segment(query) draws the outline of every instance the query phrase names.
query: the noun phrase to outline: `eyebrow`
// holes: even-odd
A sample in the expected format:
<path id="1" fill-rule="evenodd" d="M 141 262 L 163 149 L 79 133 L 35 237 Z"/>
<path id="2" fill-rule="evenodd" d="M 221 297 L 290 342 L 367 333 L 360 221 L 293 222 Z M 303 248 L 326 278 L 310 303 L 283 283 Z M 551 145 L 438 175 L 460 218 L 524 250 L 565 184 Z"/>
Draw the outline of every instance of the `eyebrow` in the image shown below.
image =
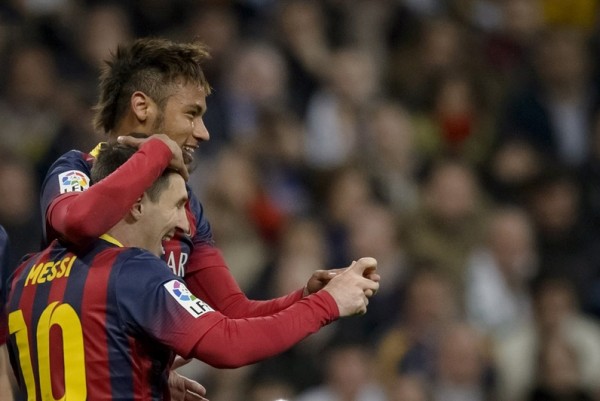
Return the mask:
<path id="1" fill-rule="evenodd" d="M 190 107 L 193 111 L 194 114 L 199 115 L 203 115 L 205 111 L 205 108 L 200 105 L 196 104 L 192 104 L 194 105 L 190 105 Z"/>

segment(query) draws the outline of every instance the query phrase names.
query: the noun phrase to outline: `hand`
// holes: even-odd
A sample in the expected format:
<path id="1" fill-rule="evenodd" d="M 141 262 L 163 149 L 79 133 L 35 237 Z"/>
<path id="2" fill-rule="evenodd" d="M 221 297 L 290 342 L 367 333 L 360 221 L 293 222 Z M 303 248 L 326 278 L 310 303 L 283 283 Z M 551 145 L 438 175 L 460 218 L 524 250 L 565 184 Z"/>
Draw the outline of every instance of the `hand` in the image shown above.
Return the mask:
<path id="1" fill-rule="evenodd" d="M 320 290 L 336 275 L 344 271 L 345 269 L 318 270 L 315 271 L 305 286 L 303 296 L 307 296 Z"/>
<path id="2" fill-rule="evenodd" d="M 364 277 L 365 273 L 371 277 L 376 269 L 377 261 L 373 258 L 366 257 L 354 262 L 342 272 L 335 275 L 323 289 L 331 294 L 338 306 L 340 317 L 366 313 L 369 301 L 369 297 L 376 293 L 379 287 L 379 276 L 375 277 L 377 281 Z"/>
<path id="3" fill-rule="evenodd" d="M 207 401 L 209 400 L 203 397 L 206 393 L 206 389 L 202 385 L 195 381 L 187 378 L 179 374 L 174 370 L 190 362 L 190 361 L 177 356 L 171 367 L 169 374 L 168 382 L 171 395 L 171 401 Z"/>
<path id="4" fill-rule="evenodd" d="M 346 270 L 346 268 L 339 268 L 341 269 L 320 270 L 316 270 L 311 277 L 304 289 L 303 296 L 307 296 L 320 290 L 334 277 L 338 274 Z M 363 277 L 367 278 L 378 283 L 380 280 L 380 276 L 376 272 L 376 267 L 367 267 L 363 273 Z M 368 290 L 366 293 L 368 297 L 374 296 L 374 291 Z"/>
<path id="5" fill-rule="evenodd" d="M 122 136 L 117 137 L 117 141 L 122 144 L 138 148 L 153 137 L 162 141 L 170 148 L 172 154 L 172 158 L 169 165 L 170 168 L 178 172 L 186 181 L 189 179 L 189 175 L 187 167 L 185 164 L 182 151 L 177 143 L 164 134 L 153 134 L 155 135 L 144 137 L 138 137 L 130 135 Z"/>

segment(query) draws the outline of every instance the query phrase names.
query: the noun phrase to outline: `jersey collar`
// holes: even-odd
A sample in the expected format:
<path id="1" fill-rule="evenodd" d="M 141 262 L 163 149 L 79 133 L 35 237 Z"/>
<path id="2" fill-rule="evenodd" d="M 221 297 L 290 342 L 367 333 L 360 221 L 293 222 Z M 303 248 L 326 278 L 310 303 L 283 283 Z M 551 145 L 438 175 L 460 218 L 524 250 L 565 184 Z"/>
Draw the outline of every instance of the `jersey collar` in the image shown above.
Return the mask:
<path id="1" fill-rule="evenodd" d="M 110 243 L 119 247 L 124 247 L 124 245 L 119 241 L 117 239 L 110 235 L 105 233 L 100 236 L 100 239 L 102 239 Z"/>

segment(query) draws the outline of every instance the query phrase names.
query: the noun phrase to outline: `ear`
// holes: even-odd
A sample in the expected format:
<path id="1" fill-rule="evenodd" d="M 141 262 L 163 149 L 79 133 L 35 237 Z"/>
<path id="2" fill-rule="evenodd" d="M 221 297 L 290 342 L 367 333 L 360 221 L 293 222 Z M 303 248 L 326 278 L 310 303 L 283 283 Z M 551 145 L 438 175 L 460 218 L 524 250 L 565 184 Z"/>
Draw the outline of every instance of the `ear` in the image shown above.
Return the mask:
<path id="1" fill-rule="evenodd" d="M 139 121 L 144 122 L 148 119 L 153 112 L 154 103 L 150 97 L 143 92 L 137 91 L 132 94 L 131 99 L 131 107 L 132 111 L 136 116 Z"/>
<path id="2" fill-rule="evenodd" d="M 144 209 L 144 199 L 145 195 L 142 195 L 134 204 L 131 208 L 129 212 L 129 217 L 135 221 L 139 221 L 142 217 Z"/>

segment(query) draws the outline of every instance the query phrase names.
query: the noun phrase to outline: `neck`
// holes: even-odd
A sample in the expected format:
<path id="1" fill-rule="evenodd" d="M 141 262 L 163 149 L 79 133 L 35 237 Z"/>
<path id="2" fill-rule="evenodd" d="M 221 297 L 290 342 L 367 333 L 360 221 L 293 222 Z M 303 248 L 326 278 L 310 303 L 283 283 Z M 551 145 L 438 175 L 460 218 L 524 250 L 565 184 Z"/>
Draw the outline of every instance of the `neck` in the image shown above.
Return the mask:
<path id="1" fill-rule="evenodd" d="M 116 139 L 119 136 L 125 135 L 129 135 L 132 133 L 151 134 L 151 130 L 149 126 L 142 121 L 139 120 L 133 116 L 129 115 L 129 116 L 124 117 L 122 121 L 109 133 L 110 138 Z"/>
<path id="2" fill-rule="evenodd" d="M 121 221 L 105 233 L 114 239 L 124 247 L 135 247 L 149 250 L 149 251 L 158 256 L 160 256 L 160 250 L 153 249 L 155 245 L 148 241 L 143 231 L 139 229 L 139 224 L 128 224 L 127 222 Z"/>

